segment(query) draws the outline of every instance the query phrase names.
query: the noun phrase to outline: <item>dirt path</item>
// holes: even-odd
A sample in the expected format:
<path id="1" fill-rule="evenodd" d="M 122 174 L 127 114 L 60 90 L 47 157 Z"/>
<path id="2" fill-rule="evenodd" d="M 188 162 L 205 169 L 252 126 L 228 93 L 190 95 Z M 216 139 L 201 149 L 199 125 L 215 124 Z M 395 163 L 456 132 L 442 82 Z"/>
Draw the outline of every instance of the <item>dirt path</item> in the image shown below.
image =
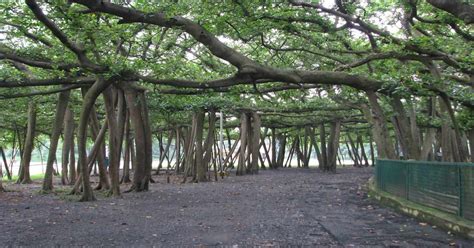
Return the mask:
<path id="1" fill-rule="evenodd" d="M 362 246 L 393 247 L 444 247 L 455 244 L 464 247 L 473 247 L 474 243 L 451 235 L 385 208 L 381 208 L 369 199 L 361 186 L 371 176 L 371 169 L 352 169 L 342 169 L 335 175 L 323 174 L 314 169 L 283 169 L 276 171 L 262 171 L 259 175 L 238 177 L 232 176 L 222 181 L 200 184 L 166 184 L 165 177 L 156 178 L 161 183 L 153 184 L 151 192 L 125 194 L 122 199 L 105 198 L 93 203 L 82 203 L 60 200 L 58 196 L 51 195 L 47 196 L 34 194 L 35 190 L 27 192 L 11 192 L 0 196 L 0 246 L 72 246 L 152 246 L 166 247 L 179 246 L 218 246 L 222 245 L 255 246 L 285 246 L 290 245 L 309 246 L 358 247 Z"/>

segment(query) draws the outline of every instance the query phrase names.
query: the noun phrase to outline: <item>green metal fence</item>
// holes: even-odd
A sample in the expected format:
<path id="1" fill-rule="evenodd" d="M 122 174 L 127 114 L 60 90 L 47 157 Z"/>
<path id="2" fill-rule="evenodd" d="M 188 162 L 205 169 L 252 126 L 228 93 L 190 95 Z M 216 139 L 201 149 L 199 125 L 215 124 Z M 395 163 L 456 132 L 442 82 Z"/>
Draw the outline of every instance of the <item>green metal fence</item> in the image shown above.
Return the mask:
<path id="1" fill-rule="evenodd" d="M 376 185 L 378 189 L 408 200 L 446 212 L 457 215 L 466 219 L 474 220 L 474 163 L 451 163 L 439 162 L 417 161 L 383 160 L 379 159 L 376 163 Z"/>

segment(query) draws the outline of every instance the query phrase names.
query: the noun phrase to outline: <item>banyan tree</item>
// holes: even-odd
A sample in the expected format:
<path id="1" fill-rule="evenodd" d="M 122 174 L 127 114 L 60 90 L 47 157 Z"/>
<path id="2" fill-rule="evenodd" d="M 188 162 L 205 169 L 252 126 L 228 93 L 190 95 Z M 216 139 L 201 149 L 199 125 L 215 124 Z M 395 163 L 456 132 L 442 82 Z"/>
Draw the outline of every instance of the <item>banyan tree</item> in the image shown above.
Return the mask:
<path id="1" fill-rule="evenodd" d="M 473 6 L 462 1 L 432 1 L 400 0 L 388 1 L 384 7 L 374 2 L 346 1 L 173 1 L 168 2 L 80 0 L 60 1 L 27 1 L 23 2 L 9 1 L 0 3 L 0 97 L 2 105 L 0 112 L 0 150 L 4 174 L 11 176 L 16 157 L 20 158 L 19 183 L 30 183 L 30 160 L 36 147 L 47 146 L 48 150 L 42 191 L 51 192 L 58 177 L 59 183 L 72 185 L 71 194 L 81 193 L 83 201 L 95 200 L 94 190 L 106 190 L 110 195 L 121 196 L 120 184 L 131 182 L 127 191 L 146 191 L 153 180 L 152 173 L 178 173 L 185 182 L 206 182 L 233 170 L 238 175 L 255 174 L 260 170 L 294 166 L 303 168 L 318 165 L 321 170 L 333 172 L 347 161 L 356 166 L 372 166 L 376 158 L 451 161 L 461 162 L 474 161 L 474 103 Z M 90 175 L 97 173 L 98 183 L 91 184 Z"/>

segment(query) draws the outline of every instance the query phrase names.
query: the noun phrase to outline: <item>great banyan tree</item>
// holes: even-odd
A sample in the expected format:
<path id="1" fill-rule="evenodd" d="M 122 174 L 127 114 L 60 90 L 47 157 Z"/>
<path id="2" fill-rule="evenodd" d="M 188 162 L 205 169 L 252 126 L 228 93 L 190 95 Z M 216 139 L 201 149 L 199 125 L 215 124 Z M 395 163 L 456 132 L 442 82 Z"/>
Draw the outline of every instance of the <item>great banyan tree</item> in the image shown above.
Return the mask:
<path id="1" fill-rule="evenodd" d="M 356 166 L 369 166 L 377 158 L 474 162 L 474 45 L 474 5 L 461 0 L 404 0 L 376 1 L 306 1 L 302 0 L 268 1 L 235 0 L 231 1 L 185 1 L 25 0 L 0 2 L 0 142 L 4 171 L 9 177 L 14 174 L 5 149 L 21 157 L 18 183 L 30 183 L 30 162 L 35 146 L 49 145 L 43 187 L 45 193 L 52 191 L 55 176 L 60 176 L 60 183 L 73 185 L 71 193 L 82 194 L 82 201 L 95 200 L 90 177 L 91 172 L 98 169 L 99 179 L 96 189 L 104 189 L 114 196 L 120 196 L 120 183 L 132 182 L 129 191 L 147 191 L 153 175 L 163 169 L 181 174 L 184 181 L 201 182 L 215 180 L 233 168 L 238 175 L 254 173 L 263 168 L 273 169 L 290 166 L 309 167 L 311 157 L 316 157 L 320 170 L 333 171 L 347 159 Z M 153 167 L 154 154 L 158 154 L 157 166 Z M 53 168 L 57 160 L 62 168 Z"/>

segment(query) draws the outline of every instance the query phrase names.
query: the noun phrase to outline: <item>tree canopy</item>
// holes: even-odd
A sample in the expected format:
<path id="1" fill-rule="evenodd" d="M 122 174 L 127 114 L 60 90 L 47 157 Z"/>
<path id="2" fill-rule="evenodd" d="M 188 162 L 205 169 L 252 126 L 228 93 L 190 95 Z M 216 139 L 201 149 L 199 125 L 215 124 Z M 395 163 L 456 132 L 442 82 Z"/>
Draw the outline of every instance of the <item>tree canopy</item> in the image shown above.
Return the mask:
<path id="1" fill-rule="evenodd" d="M 37 117 L 36 132 L 54 136 L 53 118 L 61 121 L 57 95 L 66 92 L 70 108 L 76 113 L 76 120 L 89 118 L 86 100 L 88 92 L 92 100 L 90 108 L 96 107 L 99 122 L 112 114 L 106 95 L 96 102 L 95 98 L 111 85 L 147 93 L 142 115 L 149 116 L 150 134 L 192 123 L 191 113 L 202 110 L 225 112 L 227 127 L 238 127 L 241 112 L 254 112 L 260 115 L 262 127 L 302 133 L 305 128 L 316 128 L 329 123 L 340 123 L 343 132 L 360 134 L 366 142 L 374 138 L 379 158 L 399 158 L 394 151 L 400 148 L 404 157 L 411 159 L 426 159 L 442 146 L 445 160 L 466 161 L 473 158 L 472 146 L 474 139 L 474 60 L 473 5 L 467 1 L 453 0 L 319 1 L 290 0 L 286 1 L 155 1 L 55 0 L 41 1 L 28 0 L 24 2 L 8 1 L 0 3 L 0 100 L 3 106 L 0 112 L 0 144 L 8 146 L 16 130 L 25 130 L 29 105 L 35 101 Z"/>

